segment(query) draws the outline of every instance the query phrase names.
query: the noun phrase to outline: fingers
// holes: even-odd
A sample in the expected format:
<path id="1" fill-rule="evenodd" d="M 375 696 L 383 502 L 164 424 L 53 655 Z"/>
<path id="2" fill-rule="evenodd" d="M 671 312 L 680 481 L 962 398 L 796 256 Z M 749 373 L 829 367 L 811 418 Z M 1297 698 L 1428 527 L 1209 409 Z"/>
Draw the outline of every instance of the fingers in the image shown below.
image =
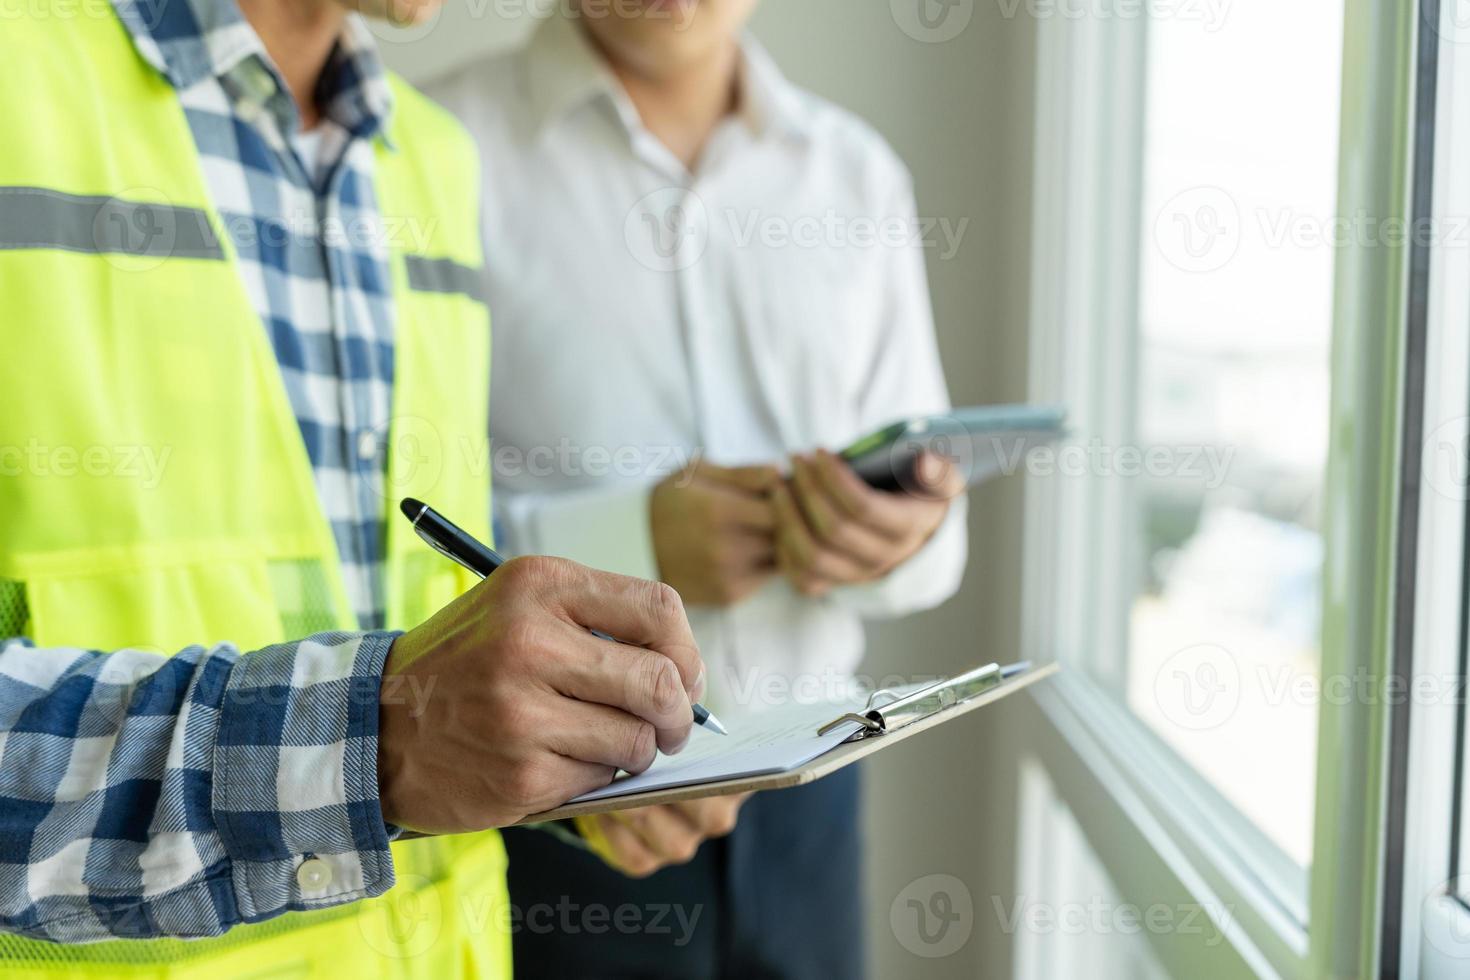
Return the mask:
<path id="1" fill-rule="evenodd" d="M 644 877 L 672 863 L 685 863 L 694 856 L 702 839 L 696 827 L 675 810 L 665 806 L 653 806 L 579 819 L 578 824 L 589 844 L 603 859 L 631 877 Z"/>
<path id="2" fill-rule="evenodd" d="M 944 517 L 949 501 L 937 495 L 962 489 L 962 478 L 948 460 L 932 454 L 921 454 L 916 461 L 916 473 L 926 490 L 915 494 L 889 494 L 869 488 L 840 458 L 825 450 L 806 457 L 793 455 L 791 481 L 774 489 L 771 495 L 778 528 L 776 534 L 779 565 L 799 590 L 808 595 L 821 595 L 834 584 L 871 581 L 882 576 L 918 549 Z"/>
<path id="3" fill-rule="evenodd" d="M 813 537 L 789 489 L 783 486 L 773 492 L 773 500 L 778 516 L 777 551 L 781 567 L 794 575 L 798 586 L 804 593 L 815 595 L 823 593 L 829 583 L 861 581 L 869 577 L 868 571 L 847 556 L 824 547 Z"/>
<path id="4" fill-rule="evenodd" d="M 693 697 L 686 691 L 673 661 L 659 653 L 638 647 L 599 639 L 581 630 L 569 627 L 565 642 L 559 645 L 552 681 L 557 690 L 569 697 L 618 709 L 653 726 L 657 747 L 667 753 L 675 753 L 687 742 L 693 721 L 692 701 L 698 699 L 698 687 Z"/>
<path id="5" fill-rule="evenodd" d="M 769 532 L 775 526 L 775 518 L 767 496 L 754 497 L 724 486 L 713 485 L 708 487 L 711 523 L 714 527 Z"/>
<path id="6" fill-rule="evenodd" d="M 885 493 L 868 488 L 837 456 L 821 451 L 807 468 L 837 507 L 865 527 L 884 537 L 891 545 L 886 552 L 883 569 L 891 568 L 914 552 L 942 521 L 950 506 L 950 500 L 964 490 L 964 477 L 948 458 L 931 453 L 921 453 L 915 460 L 915 477 L 921 486 L 913 493 Z M 839 541 L 837 534 L 826 538 L 830 544 Z"/>
<path id="7" fill-rule="evenodd" d="M 750 534 L 732 533 L 722 537 L 714 551 L 714 560 L 721 569 L 734 573 L 768 570 L 774 566 L 776 557 L 775 539 L 771 536 Z"/>
<path id="8" fill-rule="evenodd" d="M 759 589 L 774 573 L 778 566 L 777 546 L 774 536 L 732 533 L 724 535 L 713 544 L 712 573 L 706 595 L 712 596 L 719 604 L 726 605 L 738 602 Z"/>
<path id="9" fill-rule="evenodd" d="M 643 877 L 669 864 L 686 862 L 693 858 L 704 840 L 727 835 L 736 825 L 739 809 L 751 794 L 744 793 L 577 818 L 577 825 L 588 845 L 606 861 L 631 876 Z"/>
<path id="10" fill-rule="evenodd" d="M 772 494 L 773 506 L 778 518 L 778 530 L 776 538 L 776 546 L 779 567 L 789 575 L 796 576 L 804 573 L 815 547 L 793 496 L 787 487 L 778 487 Z"/>
<path id="11" fill-rule="evenodd" d="M 687 819 L 694 823 L 704 837 L 711 838 L 727 836 L 735 828 L 740 808 L 751 794 L 745 793 L 723 797 L 714 797 L 672 804 L 671 806 L 681 811 Z"/>
<path id="12" fill-rule="evenodd" d="M 890 563 L 895 543 L 892 538 L 861 523 L 848 504 L 840 499 L 830 484 L 831 479 L 819 465 L 799 459 L 794 460 L 793 473 L 797 501 L 816 539 L 824 545 L 842 553 L 873 574 L 880 573 Z"/>
<path id="13" fill-rule="evenodd" d="M 699 504 L 703 512 L 699 518 L 706 526 L 716 529 L 737 529 L 759 532 L 768 532 L 774 527 L 774 518 L 769 501 L 769 490 L 782 481 L 761 481 L 759 491 L 754 491 L 743 485 L 697 475 L 691 486 L 699 493 Z"/>
<path id="14" fill-rule="evenodd" d="M 832 453 L 818 450 L 807 467 L 811 481 L 822 487 L 842 513 L 852 520 L 859 523 L 892 540 L 899 540 L 907 529 L 907 521 L 893 495 L 869 487 L 844 463 Z"/>
<path id="15" fill-rule="evenodd" d="M 698 697 L 697 685 L 702 682 L 704 667 L 679 594 L 669 585 L 596 570 L 572 562 L 555 559 L 512 559 L 495 574 L 501 576 L 529 562 L 544 563 L 552 568 L 546 572 L 542 601 L 572 623 L 617 637 L 622 643 L 647 648 L 667 658 L 675 665 L 685 690 Z"/>
<path id="16" fill-rule="evenodd" d="M 965 490 L 965 481 L 964 476 L 949 458 L 929 452 L 922 452 L 917 458 L 915 464 L 915 478 L 919 492 L 931 499 L 947 501 Z"/>
<path id="17" fill-rule="evenodd" d="M 587 818 L 595 827 L 595 833 L 583 832 L 593 850 L 608 863 L 630 877 L 639 878 L 645 877 L 657 870 L 662 865 L 657 855 L 646 846 L 635 831 L 614 812 Z"/>
<path id="18" fill-rule="evenodd" d="M 763 465 L 740 467 L 725 467 L 714 465 L 702 459 L 695 463 L 692 472 L 695 477 L 741 489 L 751 494 L 766 494 L 781 480 L 780 470 L 773 466 Z"/>
<path id="19" fill-rule="evenodd" d="M 833 500 L 827 497 L 825 489 L 819 485 L 815 469 L 800 456 L 792 456 L 792 481 L 796 490 L 795 496 L 800 510 L 817 537 L 824 538 L 830 536 L 838 525 L 852 518 L 846 511 L 839 513 Z"/>
<path id="20" fill-rule="evenodd" d="M 664 863 L 684 863 L 692 859 L 704 837 L 698 825 L 679 809 L 672 806 L 651 806 L 622 812 L 625 822 L 636 834 L 643 845 Z"/>
<path id="21" fill-rule="evenodd" d="M 539 813 L 556 808 L 572 798 L 608 785 L 617 773 L 614 767 L 542 752 L 535 766 L 528 766 L 516 775 L 516 784 L 508 788 L 508 793 L 517 801 L 519 812 L 523 815 Z"/>
<path id="22" fill-rule="evenodd" d="M 657 752 L 656 731 L 653 725 L 621 710 L 603 705 L 571 700 L 558 705 L 554 715 L 549 716 L 544 726 L 548 747 L 560 755 L 634 773 L 642 772 L 654 761 Z"/>

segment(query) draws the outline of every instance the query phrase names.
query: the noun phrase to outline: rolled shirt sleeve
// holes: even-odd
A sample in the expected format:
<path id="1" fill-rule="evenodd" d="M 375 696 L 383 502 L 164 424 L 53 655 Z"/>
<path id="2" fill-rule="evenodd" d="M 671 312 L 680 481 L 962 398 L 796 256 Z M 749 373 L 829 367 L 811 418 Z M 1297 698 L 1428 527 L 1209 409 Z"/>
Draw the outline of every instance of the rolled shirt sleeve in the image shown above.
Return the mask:
<path id="1" fill-rule="evenodd" d="M 18 638 L 0 643 L 0 930 L 69 944 L 119 938 L 216 936 L 239 924 L 370 897 L 392 887 L 393 868 L 377 790 L 378 695 L 382 668 L 396 633 L 326 633 L 242 655 L 234 646 L 190 647 L 171 657 L 136 649 L 107 653 L 69 648 L 38 648 Z"/>

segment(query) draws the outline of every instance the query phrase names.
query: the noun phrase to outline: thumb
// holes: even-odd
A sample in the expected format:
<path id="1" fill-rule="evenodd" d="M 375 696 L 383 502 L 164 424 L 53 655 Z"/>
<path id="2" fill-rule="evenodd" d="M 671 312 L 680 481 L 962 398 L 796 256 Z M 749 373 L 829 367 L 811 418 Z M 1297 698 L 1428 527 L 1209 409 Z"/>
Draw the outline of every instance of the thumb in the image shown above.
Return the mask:
<path id="1" fill-rule="evenodd" d="M 927 451 L 920 454 L 915 463 L 915 475 L 922 495 L 935 499 L 946 500 L 958 495 L 965 489 L 964 477 L 950 459 L 944 456 Z"/>

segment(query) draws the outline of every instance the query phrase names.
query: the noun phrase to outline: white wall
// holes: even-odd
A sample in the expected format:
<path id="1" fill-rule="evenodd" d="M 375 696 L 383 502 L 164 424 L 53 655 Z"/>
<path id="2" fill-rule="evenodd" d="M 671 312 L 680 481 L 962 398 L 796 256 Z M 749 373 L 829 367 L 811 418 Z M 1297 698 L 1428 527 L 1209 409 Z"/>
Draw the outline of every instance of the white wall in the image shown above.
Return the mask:
<path id="1" fill-rule="evenodd" d="M 792 79 L 862 114 L 887 136 L 914 171 L 921 216 L 969 222 L 957 254 L 945 262 L 930 249 L 929 269 L 943 354 L 954 400 L 960 404 L 1020 400 L 1025 395 L 1034 24 L 1027 16 L 1004 17 L 1013 4 L 956 0 L 945 26 L 953 30 L 969 12 L 969 23 L 944 43 L 916 41 L 899 24 L 915 25 L 918 0 L 767 0 L 753 27 Z M 1019 722 L 1024 706 L 1003 707 L 968 718 L 950 740 L 916 739 L 868 764 L 870 940 L 876 978 L 1009 977 L 1012 945 L 993 901 L 1014 902 L 1016 768 L 1005 756 L 1014 745 L 1006 721 Z M 1020 487 L 1013 483 L 984 487 L 972 498 L 971 563 L 960 595 L 936 612 L 874 629 L 868 674 L 945 672 L 985 660 L 1018 659 Z M 470 56 L 515 41 L 529 25 L 521 0 L 454 0 L 429 31 L 418 30 L 412 40 L 385 39 L 389 61 L 412 78 L 435 74 Z M 958 877 L 970 901 L 969 939 L 954 951 L 934 958 L 915 955 L 908 947 L 935 952 L 912 935 L 907 900 L 958 887 L 926 876 L 942 873 Z"/>

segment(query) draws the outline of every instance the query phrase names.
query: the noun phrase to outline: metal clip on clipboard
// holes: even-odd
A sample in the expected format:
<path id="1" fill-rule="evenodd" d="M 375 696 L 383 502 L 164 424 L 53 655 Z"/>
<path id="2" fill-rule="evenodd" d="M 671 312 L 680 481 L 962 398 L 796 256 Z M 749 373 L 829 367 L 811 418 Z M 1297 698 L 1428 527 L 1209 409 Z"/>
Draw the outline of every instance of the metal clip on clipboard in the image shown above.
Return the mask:
<path id="1" fill-rule="evenodd" d="M 849 712 L 822 726 L 817 733 L 823 735 L 847 723 L 856 723 L 862 726 L 851 738 L 858 739 L 894 731 L 977 696 L 997 686 L 1004 680 L 1029 668 L 1029 661 L 1003 666 L 992 663 L 918 689 L 905 695 L 886 689 L 871 692 L 863 712 Z"/>

